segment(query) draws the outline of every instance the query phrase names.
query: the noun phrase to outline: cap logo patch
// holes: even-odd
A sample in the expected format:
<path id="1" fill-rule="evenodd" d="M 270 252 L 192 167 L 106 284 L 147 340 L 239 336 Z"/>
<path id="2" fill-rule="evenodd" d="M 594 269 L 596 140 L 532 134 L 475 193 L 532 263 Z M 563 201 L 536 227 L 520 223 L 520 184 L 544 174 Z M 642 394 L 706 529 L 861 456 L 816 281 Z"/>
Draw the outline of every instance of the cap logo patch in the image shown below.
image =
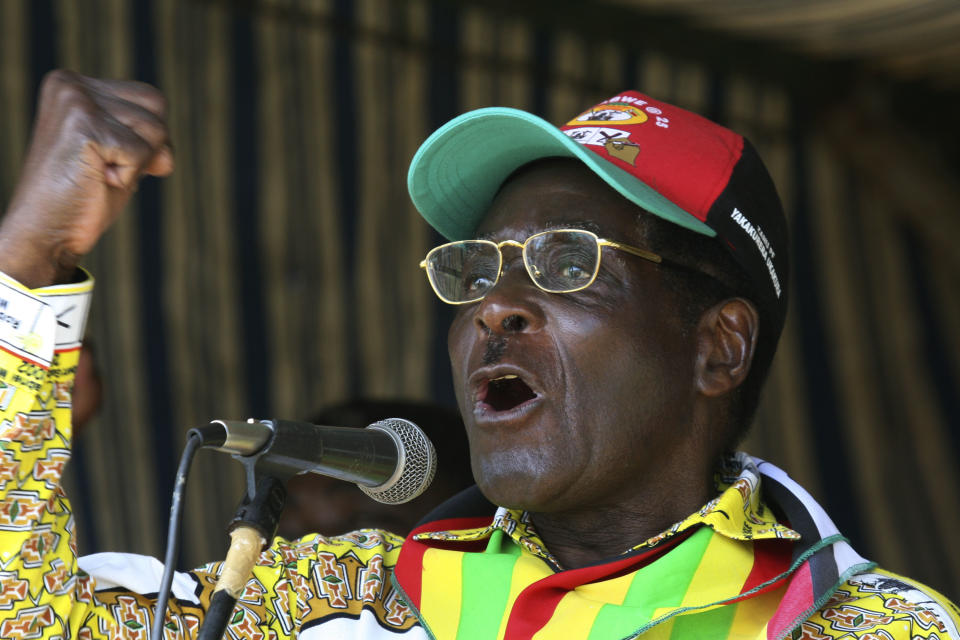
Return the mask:
<path id="1" fill-rule="evenodd" d="M 628 140 L 620 138 L 616 138 L 607 141 L 604 147 L 609 156 L 635 166 L 635 162 L 640 150 L 639 145 Z"/>
<path id="2" fill-rule="evenodd" d="M 596 107 L 583 113 L 568 123 L 568 126 L 587 125 L 602 125 L 608 123 L 615 123 L 619 125 L 633 125 L 642 123 L 648 120 L 647 114 L 637 107 L 629 105 L 608 104 Z"/>
<path id="3" fill-rule="evenodd" d="M 629 139 L 629 132 L 622 130 L 605 127 L 578 127 L 561 130 L 572 139 L 582 144 L 603 147 L 609 156 L 635 166 L 635 161 L 641 148 Z"/>
<path id="4" fill-rule="evenodd" d="M 562 130 L 564 133 L 577 142 L 586 145 L 599 146 L 604 147 L 610 142 L 616 141 L 625 142 L 629 142 L 629 131 L 606 127 L 586 126 L 588 127 L 579 127 Z"/>
<path id="5" fill-rule="evenodd" d="M 666 128 L 668 120 L 660 116 L 661 110 L 655 107 L 649 106 L 642 108 L 648 102 L 627 96 L 622 96 L 596 106 L 584 112 L 566 124 L 561 130 L 572 139 L 581 144 L 590 146 L 603 147 L 608 157 L 636 167 L 636 160 L 640 152 L 640 146 L 629 138 L 634 127 L 647 122 L 651 117 L 648 112 L 657 118 L 657 125 Z"/>

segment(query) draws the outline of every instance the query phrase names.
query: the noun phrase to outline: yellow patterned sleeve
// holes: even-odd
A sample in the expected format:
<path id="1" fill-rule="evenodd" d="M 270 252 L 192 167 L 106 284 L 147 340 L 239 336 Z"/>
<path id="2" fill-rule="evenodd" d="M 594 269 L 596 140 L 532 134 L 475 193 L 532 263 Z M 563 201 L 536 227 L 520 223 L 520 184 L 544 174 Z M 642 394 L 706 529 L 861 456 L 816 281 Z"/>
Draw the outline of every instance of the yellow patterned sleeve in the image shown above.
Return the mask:
<path id="1" fill-rule="evenodd" d="M 89 276 L 81 283 L 31 290 L 0 273 L 0 639 L 58 638 L 146 640 L 149 635 L 161 566 L 156 559 L 129 554 L 105 553 L 78 559 L 70 503 L 61 488 L 61 474 L 70 457 L 72 388 L 93 282 Z M 300 637 L 306 629 L 336 638 L 422 637 L 414 614 L 405 604 L 390 579 L 403 539 L 387 532 L 370 530 L 329 538 L 314 535 L 291 543 L 278 538 L 262 555 L 228 625 L 229 637 L 258 639 Z M 221 567 L 215 562 L 190 573 L 177 573 L 164 624 L 164 640 L 196 638 Z"/>
<path id="2" fill-rule="evenodd" d="M 77 284 L 56 286 L 32 291 L 0 273 L 0 638 L 75 637 L 80 619 L 86 616 L 84 604 L 90 602 L 88 586 L 78 574 L 70 506 L 60 487 L 62 471 L 70 456 L 70 413 L 72 384 L 93 283 L 89 277 Z"/>

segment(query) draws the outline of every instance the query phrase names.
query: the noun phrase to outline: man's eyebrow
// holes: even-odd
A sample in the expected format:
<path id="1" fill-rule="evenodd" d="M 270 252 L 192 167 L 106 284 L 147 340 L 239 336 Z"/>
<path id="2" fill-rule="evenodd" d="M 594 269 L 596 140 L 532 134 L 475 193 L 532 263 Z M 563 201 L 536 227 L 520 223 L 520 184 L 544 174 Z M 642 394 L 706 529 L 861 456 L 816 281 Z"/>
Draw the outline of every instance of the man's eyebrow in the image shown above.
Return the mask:
<path id="1" fill-rule="evenodd" d="M 561 221 L 547 221 L 546 225 L 544 230 L 569 228 L 570 229 L 580 229 L 590 231 L 598 235 L 602 235 L 600 226 L 592 220 L 583 219 L 585 220 L 573 221 L 569 220 Z"/>
<path id="2" fill-rule="evenodd" d="M 591 220 L 586 220 L 574 221 L 568 220 L 558 221 L 548 220 L 537 232 L 561 229 L 580 229 L 592 232 L 601 236 L 603 235 L 600 226 L 595 222 Z M 488 240 L 493 241 L 497 234 L 494 232 L 487 232 L 474 236 L 478 240 Z"/>

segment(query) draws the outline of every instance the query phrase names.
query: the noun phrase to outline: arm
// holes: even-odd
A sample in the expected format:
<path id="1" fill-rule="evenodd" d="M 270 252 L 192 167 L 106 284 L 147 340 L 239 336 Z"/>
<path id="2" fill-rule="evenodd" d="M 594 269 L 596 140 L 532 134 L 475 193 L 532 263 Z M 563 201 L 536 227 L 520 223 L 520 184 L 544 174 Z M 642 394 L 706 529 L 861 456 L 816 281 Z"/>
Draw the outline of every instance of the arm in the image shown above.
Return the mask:
<path id="1" fill-rule="evenodd" d="M 127 554 L 100 554 L 78 560 L 69 502 L 59 486 L 62 471 L 71 454 L 70 393 L 92 281 L 76 264 L 120 214 L 142 175 L 167 175 L 174 166 L 164 119 L 165 103 L 157 89 L 139 83 L 95 80 L 67 72 L 53 72 L 44 81 L 33 135 L 24 170 L 0 229 L 0 638 L 147 638 L 161 567 L 155 559 Z M 314 536 L 290 544 L 280 538 L 264 552 L 230 623 L 234 637 L 290 637 L 307 628 L 338 637 L 425 637 L 389 580 L 402 539 L 386 533 L 368 532 L 330 539 Z M 165 638 L 194 637 L 209 602 L 220 564 L 215 563 L 188 574 L 179 574 L 168 609 Z"/>
<path id="2" fill-rule="evenodd" d="M 30 147 L 21 177 L 0 226 L 0 489 L 0 637 L 29 637 L 32 632 L 73 638 L 93 610 L 91 580 L 78 572 L 69 503 L 60 488 L 60 475 L 70 455 L 70 393 L 92 282 L 76 265 L 118 216 L 144 174 L 165 175 L 173 170 L 162 97 L 156 89 L 140 83 L 95 80 L 67 72 L 52 72 L 44 80 Z"/>

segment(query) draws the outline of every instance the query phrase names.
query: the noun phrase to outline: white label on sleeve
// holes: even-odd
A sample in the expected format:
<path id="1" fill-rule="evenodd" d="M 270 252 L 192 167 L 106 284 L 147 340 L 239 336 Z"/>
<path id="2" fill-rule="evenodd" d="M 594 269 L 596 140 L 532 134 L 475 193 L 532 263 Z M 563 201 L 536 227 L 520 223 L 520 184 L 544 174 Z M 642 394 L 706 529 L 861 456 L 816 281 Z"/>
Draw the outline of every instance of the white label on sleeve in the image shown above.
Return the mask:
<path id="1" fill-rule="evenodd" d="M 0 347 L 18 356 L 46 368 L 50 366 L 53 356 L 56 331 L 56 319 L 53 309 L 39 298 L 0 281 Z"/>
<path id="2" fill-rule="evenodd" d="M 86 321 L 90 303 L 92 297 L 89 291 L 58 294 L 45 292 L 41 298 L 52 307 L 56 320 L 56 330 L 55 347 L 59 350 L 69 349 L 79 347 L 83 339 Z"/>

